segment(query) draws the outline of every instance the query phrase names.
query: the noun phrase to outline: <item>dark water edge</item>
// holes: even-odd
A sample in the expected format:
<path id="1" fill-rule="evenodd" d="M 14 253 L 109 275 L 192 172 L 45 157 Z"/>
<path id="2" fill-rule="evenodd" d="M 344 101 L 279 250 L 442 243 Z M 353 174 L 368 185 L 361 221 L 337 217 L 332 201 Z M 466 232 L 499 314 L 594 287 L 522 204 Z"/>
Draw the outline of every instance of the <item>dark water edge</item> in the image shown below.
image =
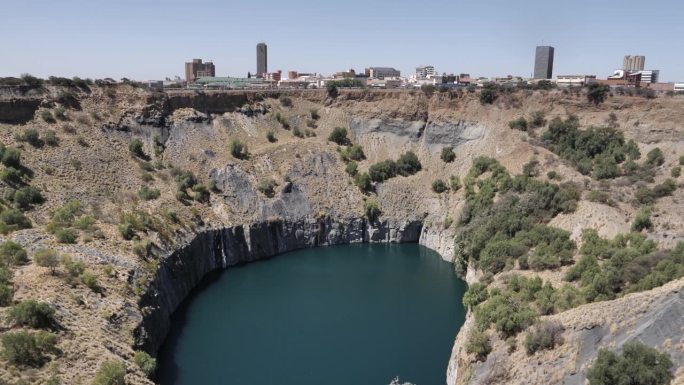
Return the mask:
<path id="1" fill-rule="evenodd" d="M 465 313 L 461 300 L 467 285 L 454 274 L 452 265 L 442 260 L 437 253 L 416 244 L 371 245 L 363 244 L 301 250 L 211 274 L 194 290 L 172 317 L 172 329 L 159 353 L 158 381 L 163 385 L 210 384 L 258 385 L 263 384 L 387 384 L 395 377 L 421 385 L 444 384 L 446 369 L 455 335 L 464 321 Z"/>

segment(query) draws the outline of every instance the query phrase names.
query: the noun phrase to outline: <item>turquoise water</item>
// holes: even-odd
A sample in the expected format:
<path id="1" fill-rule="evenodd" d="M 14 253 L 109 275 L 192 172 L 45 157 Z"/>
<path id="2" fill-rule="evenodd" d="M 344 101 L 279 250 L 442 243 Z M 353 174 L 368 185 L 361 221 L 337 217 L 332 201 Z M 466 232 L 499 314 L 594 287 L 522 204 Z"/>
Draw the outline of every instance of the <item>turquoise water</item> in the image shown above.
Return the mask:
<path id="1" fill-rule="evenodd" d="M 395 377 L 420 385 L 444 384 L 447 365 L 456 333 L 464 321 L 465 314 L 461 299 L 466 288 L 465 283 L 454 275 L 452 265 L 443 261 L 435 252 L 415 244 L 397 245 L 354 245 L 319 248 L 291 252 L 272 259 L 225 270 L 204 282 L 175 314 L 171 333 L 160 353 L 159 381 L 164 385 L 277 385 L 388 384 Z"/>

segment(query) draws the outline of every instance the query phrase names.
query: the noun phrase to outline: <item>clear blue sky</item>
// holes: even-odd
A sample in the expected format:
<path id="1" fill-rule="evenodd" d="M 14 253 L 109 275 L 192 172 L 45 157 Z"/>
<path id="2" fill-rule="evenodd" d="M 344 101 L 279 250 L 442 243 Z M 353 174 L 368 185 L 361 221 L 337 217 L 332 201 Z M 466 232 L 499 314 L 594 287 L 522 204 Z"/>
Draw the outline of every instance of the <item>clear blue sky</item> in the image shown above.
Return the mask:
<path id="1" fill-rule="evenodd" d="M 362 70 L 367 66 L 394 66 L 408 76 L 418 65 L 433 64 L 439 72 L 469 73 L 477 76 L 531 75 L 535 46 L 543 42 L 556 47 L 554 75 L 587 73 L 604 77 L 621 65 L 624 54 L 645 54 L 647 69 L 661 69 L 661 81 L 684 81 L 684 22 L 684 0 L 627 1 L 623 0 L 443 0 L 421 1 L 389 0 L 306 1 L 302 0 L 221 1 L 199 0 L 119 0 L 106 2 L 99 0 L 0 0 L 2 15 L 0 23 L 0 76 L 15 76 L 27 72 L 37 76 L 123 77 L 144 80 L 183 74 L 183 63 L 193 58 L 213 59 L 219 76 L 242 76 L 255 71 L 255 44 L 263 40 L 268 44 L 269 70 L 330 73 L 351 68 Z"/>

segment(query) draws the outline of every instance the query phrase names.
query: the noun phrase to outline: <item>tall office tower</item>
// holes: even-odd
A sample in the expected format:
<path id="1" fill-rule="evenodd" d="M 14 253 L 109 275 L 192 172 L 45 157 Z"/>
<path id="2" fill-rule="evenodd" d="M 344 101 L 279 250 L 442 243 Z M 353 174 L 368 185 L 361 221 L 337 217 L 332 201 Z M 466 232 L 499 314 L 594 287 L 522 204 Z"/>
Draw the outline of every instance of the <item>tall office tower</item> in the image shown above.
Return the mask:
<path id="1" fill-rule="evenodd" d="M 554 47 L 548 46 L 537 46 L 536 49 L 535 61 L 534 74 L 534 79 L 551 79 L 553 71 L 554 51 Z"/>
<path id="2" fill-rule="evenodd" d="M 256 72 L 257 77 L 263 77 L 263 73 L 264 74 L 268 72 L 267 67 L 267 46 L 264 42 L 257 44 L 257 74 Z"/>
<path id="3" fill-rule="evenodd" d="M 623 70 L 632 71 L 643 71 L 645 67 L 645 56 L 633 55 L 625 55 L 623 61 Z"/>

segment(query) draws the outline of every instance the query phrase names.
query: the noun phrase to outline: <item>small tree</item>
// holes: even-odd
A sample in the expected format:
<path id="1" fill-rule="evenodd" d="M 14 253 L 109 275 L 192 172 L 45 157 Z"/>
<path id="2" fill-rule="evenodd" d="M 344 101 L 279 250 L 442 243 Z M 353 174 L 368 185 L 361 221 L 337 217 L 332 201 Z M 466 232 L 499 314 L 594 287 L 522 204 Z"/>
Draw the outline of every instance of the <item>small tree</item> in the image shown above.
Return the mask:
<path id="1" fill-rule="evenodd" d="M 271 143 L 273 143 L 277 141 L 277 139 L 274 132 L 275 131 L 269 130 L 266 135 L 267 140 Z"/>
<path id="2" fill-rule="evenodd" d="M 479 100 L 482 105 L 489 104 L 493 104 L 497 97 L 496 91 L 494 87 L 492 86 L 487 86 L 480 92 L 479 99 Z"/>
<path id="3" fill-rule="evenodd" d="M 91 385 L 126 385 L 125 379 L 126 369 L 124 363 L 120 362 L 112 361 L 104 361 L 100 366 L 96 373 L 95 377 Z"/>
<path id="4" fill-rule="evenodd" d="M 540 350 L 548 349 L 552 349 L 557 345 L 563 343 L 562 334 L 565 328 L 558 322 L 544 322 L 532 328 L 527 334 L 524 343 L 527 353 L 531 355 Z"/>
<path id="5" fill-rule="evenodd" d="M 347 131 L 345 128 L 339 127 L 335 127 L 332 131 L 328 138 L 328 140 L 333 142 L 339 145 L 345 145 L 349 143 L 349 140 L 347 136 Z"/>
<path id="6" fill-rule="evenodd" d="M 646 163 L 651 166 L 654 167 L 660 166 L 665 163 L 663 162 L 665 161 L 663 152 L 660 148 L 656 147 L 647 153 L 647 158 Z"/>
<path id="7" fill-rule="evenodd" d="M 372 181 L 370 176 L 367 172 L 363 172 L 365 173 L 357 174 L 354 179 L 355 184 L 362 192 L 366 193 L 372 190 Z"/>
<path id="8" fill-rule="evenodd" d="M 34 254 L 33 259 L 34 263 L 39 266 L 49 268 L 54 276 L 56 268 L 59 264 L 58 256 L 56 251 L 51 249 L 40 249 Z"/>
<path id="9" fill-rule="evenodd" d="M 456 157 L 456 155 L 454 151 L 452 146 L 447 146 L 449 147 L 444 147 L 441 152 L 440 158 L 446 163 L 449 163 L 454 161 Z"/>
<path id="10" fill-rule="evenodd" d="M 587 93 L 587 97 L 589 102 L 595 105 L 599 105 L 605 101 L 610 90 L 609 86 L 601 84 L 596 83 L 592 83 L 588 85 Z"/>

